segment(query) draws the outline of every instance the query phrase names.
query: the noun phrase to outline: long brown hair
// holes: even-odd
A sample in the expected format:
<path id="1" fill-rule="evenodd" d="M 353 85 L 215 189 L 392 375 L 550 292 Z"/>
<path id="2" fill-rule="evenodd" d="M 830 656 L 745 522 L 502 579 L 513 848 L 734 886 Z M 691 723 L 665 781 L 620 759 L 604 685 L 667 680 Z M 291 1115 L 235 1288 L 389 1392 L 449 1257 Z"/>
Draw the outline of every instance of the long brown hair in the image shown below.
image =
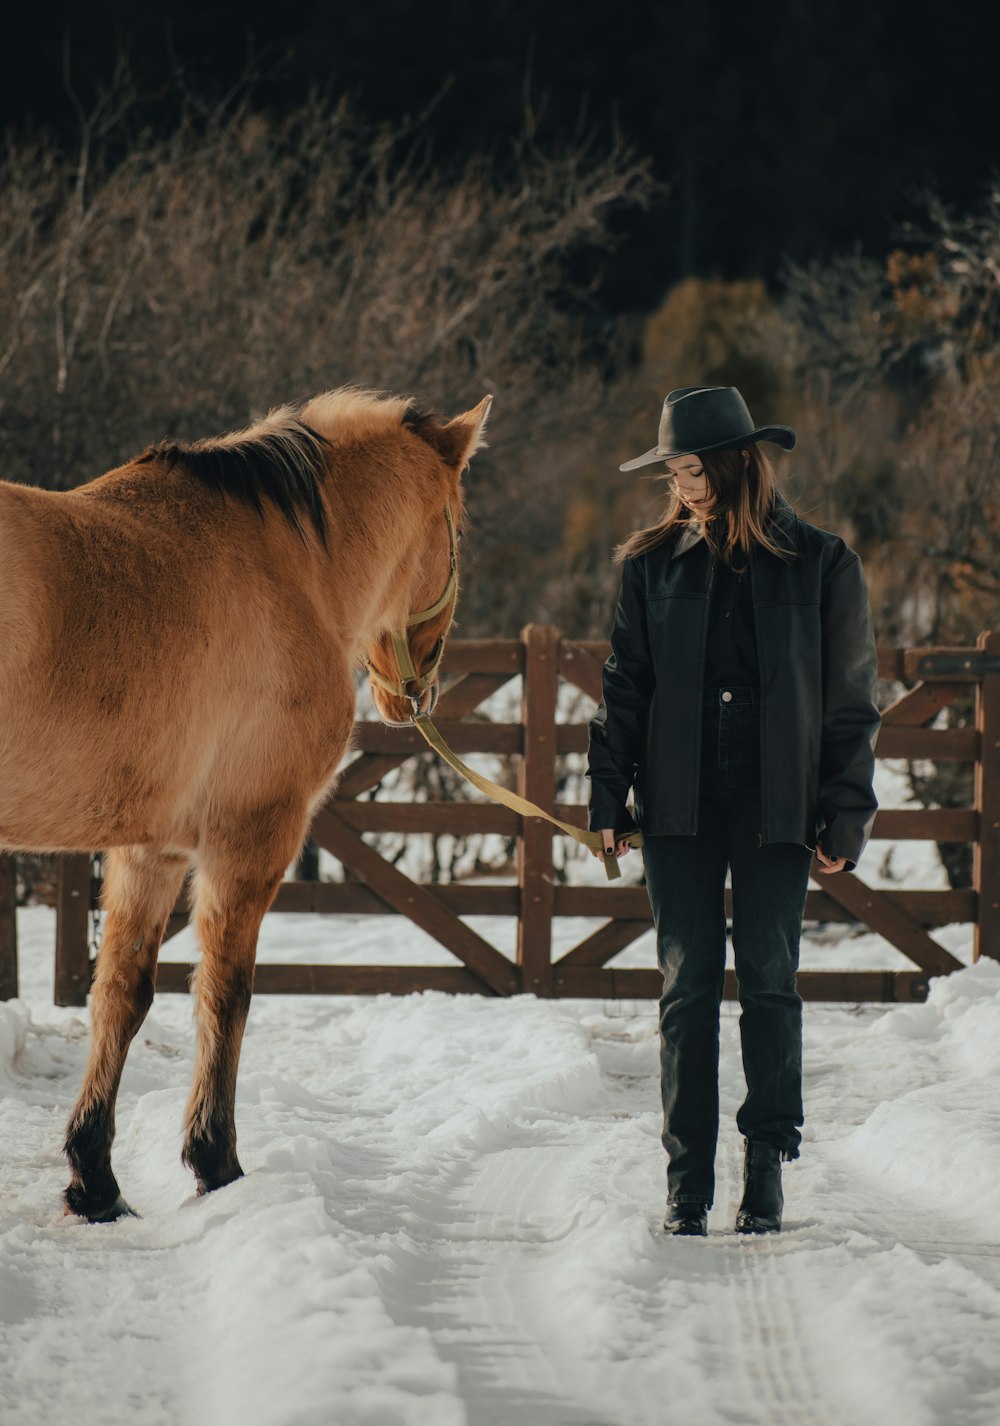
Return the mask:
<path id="1" fill-rule="evenodd" d="M 708 494 L 714 497 L 714 504 L 704 517 L 704 537 L 712 551 L 732 567 L 738 551 L 742 553 L 741 568 L 752 545 L 757 543 L 782 558 L 791 557 L 788 548 L 777 545 L 766 530 L 766 521 L 774 506 L 777 488 L 773 466 L 755 441 L 742 448 L 727 449 L 699 454 L 707 480 Z M 634 532 L 614 550 L 615 563 L 642 555 L 656 548 L 696 517 L 676 495 L 672 495 L 660 520 L 654 525 Z M 671 473 L 665 472 L 656 478 L 668 481 Z"/>

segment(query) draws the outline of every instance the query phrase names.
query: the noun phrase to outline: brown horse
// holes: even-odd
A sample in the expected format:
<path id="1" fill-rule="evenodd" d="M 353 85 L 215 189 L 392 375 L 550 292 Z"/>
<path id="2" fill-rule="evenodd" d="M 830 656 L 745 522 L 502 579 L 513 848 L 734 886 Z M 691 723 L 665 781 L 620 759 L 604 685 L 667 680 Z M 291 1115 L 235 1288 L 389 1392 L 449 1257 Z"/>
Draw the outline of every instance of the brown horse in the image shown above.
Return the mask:
<path id="1" fill-rule="evenodd" d="M 437 654 L 453 613 L 454 597 L 440 601 L 456 559 L 450 519 L 462 519 L 461 474 L 480 443 L 490 400 L 448 422 L 403 400 L 347 388 L 277 411 L 247 430 L 214 440 L 154 446 L 131 462 L 67 494 L 0 482 L 0 847 L 11 850 L 108 849 L 104 904 L 108 915 L 93 988 L 91 1049 L 85 1080 L 67 1129 L 67 1210 L 96 1221 L 129 1214 L 111 1167 L 115 1102 L 127 1051 L 151 1004 L 164 926 L 191 867 L 194 915 L 203 956 L 194 982 L 198 1053 L 181 1154 L 203 1194 L 240 1177 L 234 1122 L 235 1084 L 261 922 L 347 747 L 354 714 L 354 669 L 367 662 L 379 715 L 398 724 L 434 701 Z M 416 678 L 399 671 L 391 634 L 438 601 L 437 612 L 408 628 L 405 640 Z"/>

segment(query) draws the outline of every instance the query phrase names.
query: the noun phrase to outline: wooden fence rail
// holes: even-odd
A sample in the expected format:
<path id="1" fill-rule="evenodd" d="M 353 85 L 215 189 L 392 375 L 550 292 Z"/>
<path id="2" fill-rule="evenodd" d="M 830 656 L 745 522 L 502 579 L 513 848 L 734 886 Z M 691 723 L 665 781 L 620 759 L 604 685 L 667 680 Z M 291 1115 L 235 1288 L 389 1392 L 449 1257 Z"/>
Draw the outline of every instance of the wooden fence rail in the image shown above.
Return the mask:
<path id="1" fill-rule="evenodd" d="M 650 927 L 650 911 L 644 887 L 559 885 L 555 876 L 552 826 L 484 802 L 456 803 L 357 801 L 409 758 L 432 756 L 416 732 L 367 722 L 356 724 L 352 756 L 334 793 L 315 818 L 312 839 L 343 863 L 345 882 L 284 882 L 272 909 L 330 914 L 400 914 L 414 923 L 454 954 L 455 966 L 257 965 L 255 989 L 265 993 L 401 993 L 425 988 L 502 995 L 529 992 L 545 996 L 656 998 L 662 986 L 658 969 L 615 968 L 607 963 Z M 954 971 L 961 963 L 927 933 L 955 921 L 974 924 L 974 956 L 1000 956 L 1000 633 L 986 631 L 972 648 L 879 649 L 879 677 L 912 685 L 882 712 L 877 757 L 975 763 L 974 804 L 966 808 L 888 809 L 877 812 L 872 837 L 972 843 L 973 885 L 957 890 L 887 890 L 870 887 L 856 872 L 818 878 L 806 898 L 806 921 L 860 923 L 881 935 L 907 958 L 911 968 L 898 971 L 803 971 L 799 990 L 808 999 L 839 1001 L 912 1001 L 925 999 L 930 977 Z M 517 759 L 517 790 L 565 820 L 585 825 L 585 807 L 555 803 L 559 757 L 587 749 L 587 722 L 559 723 L 555 716 L 561 679 L 597 700 L 607 644 L 567 639 L 548 626 L 528 626 L 520 639 L 451 641 L 443 669 L 446 686 L 436 720 L 455 751 L 489 753 Z M 417 884 L 379 854 L 363 836 L 384 831 L 467 834 L 492 832 L 517 839 L 517 876 L 515 885 Z M 61 858 L 57 914 L 56 999 L 59 1004 L 84 1004 L 93 970 L 88 943 L 88 921 L 101 890 L 86 855 Z M 489 697 L 518 675 L 523 678 L 519 722 L 498 723 L 472 716 Z M 504 956 L 462 918 L 517 917 L 516 958 Z M 551 937 L 555 917 L 596 917 L 604 924 L 554 960 Z M 941 729 L 929 727 L 938 712 L 971 686 L 975 689 L 975 726 Z M 159 990 L 186 991 L 191 965 L 162 962 L 157 981 Z M 0 884 L 0 988 L 16 984 L 16 960 L 3 970 L 2 892 Z M 180 905 L 168 925 L 168 937 L 186 924 L 187 912 Z M 735 977 L 729 972 L 725 993 L 736 995 Z"/>

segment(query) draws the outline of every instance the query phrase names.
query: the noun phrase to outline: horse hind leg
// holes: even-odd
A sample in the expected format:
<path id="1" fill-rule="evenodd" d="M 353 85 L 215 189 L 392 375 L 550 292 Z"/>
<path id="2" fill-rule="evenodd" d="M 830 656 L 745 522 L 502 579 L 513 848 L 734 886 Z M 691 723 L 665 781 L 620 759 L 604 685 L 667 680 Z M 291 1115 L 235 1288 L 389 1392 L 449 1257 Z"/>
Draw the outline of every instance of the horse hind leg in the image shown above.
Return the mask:
<path id="1" fill-rule="evenodd" d="M 239 844 L 228 835 L 215 840 L 201 856 L 196 882 L 195 912 L 202 957 L 193 985 L 198 1041 L 195 1075 L 185 1117 L 182 1160 L 195 1174 L 199 1195 L 220 1188 L 244 1175 L 237 1155 L 235 1121 L 236 1080 L 243 1035 L 252 995 L 257 940 L 261 921 L 305 835 L 305 811 L 282 813 L 272 807 L 240 820 L 253 829 Z"/>
<path id="2" fill-rule="evenodd" d="M 188 863 L 184 859 L 135 847 L 112 850 L 108 855 L 103 899 L 107 917 L 91 995 L 91 1035 L 89 1060 L 81 1092 L 67 1127 L 65 1150 L 72 1178 L 64 1194 L 66 1210 L 96 1222 L 111 1220 L 133 1212 L 121 1195 L 111 1164 L 111 1150 L 115 1132 L 115 1103 L 129 1046 L 148 1013 L 154 994 L 156 962 L 167 921 L 182 886 Z"/>

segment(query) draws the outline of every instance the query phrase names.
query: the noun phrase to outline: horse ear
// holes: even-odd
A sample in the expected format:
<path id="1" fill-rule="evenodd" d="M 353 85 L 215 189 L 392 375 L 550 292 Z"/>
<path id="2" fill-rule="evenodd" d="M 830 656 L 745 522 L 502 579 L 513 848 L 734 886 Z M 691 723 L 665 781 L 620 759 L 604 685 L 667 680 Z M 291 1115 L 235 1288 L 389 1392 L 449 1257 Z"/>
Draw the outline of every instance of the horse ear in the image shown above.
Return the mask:
<path id="1" fill-rule="evenodd" d="M 425 441 L 437 450 L 445 464 L 451 469 L 462 470 L 474 454 L 485 445 L 484 434 L 487 419 L 493 399 L 492 395 L 487 395 L 477 406 L 443 424 L 421 423 L 416 432 Z"/>

